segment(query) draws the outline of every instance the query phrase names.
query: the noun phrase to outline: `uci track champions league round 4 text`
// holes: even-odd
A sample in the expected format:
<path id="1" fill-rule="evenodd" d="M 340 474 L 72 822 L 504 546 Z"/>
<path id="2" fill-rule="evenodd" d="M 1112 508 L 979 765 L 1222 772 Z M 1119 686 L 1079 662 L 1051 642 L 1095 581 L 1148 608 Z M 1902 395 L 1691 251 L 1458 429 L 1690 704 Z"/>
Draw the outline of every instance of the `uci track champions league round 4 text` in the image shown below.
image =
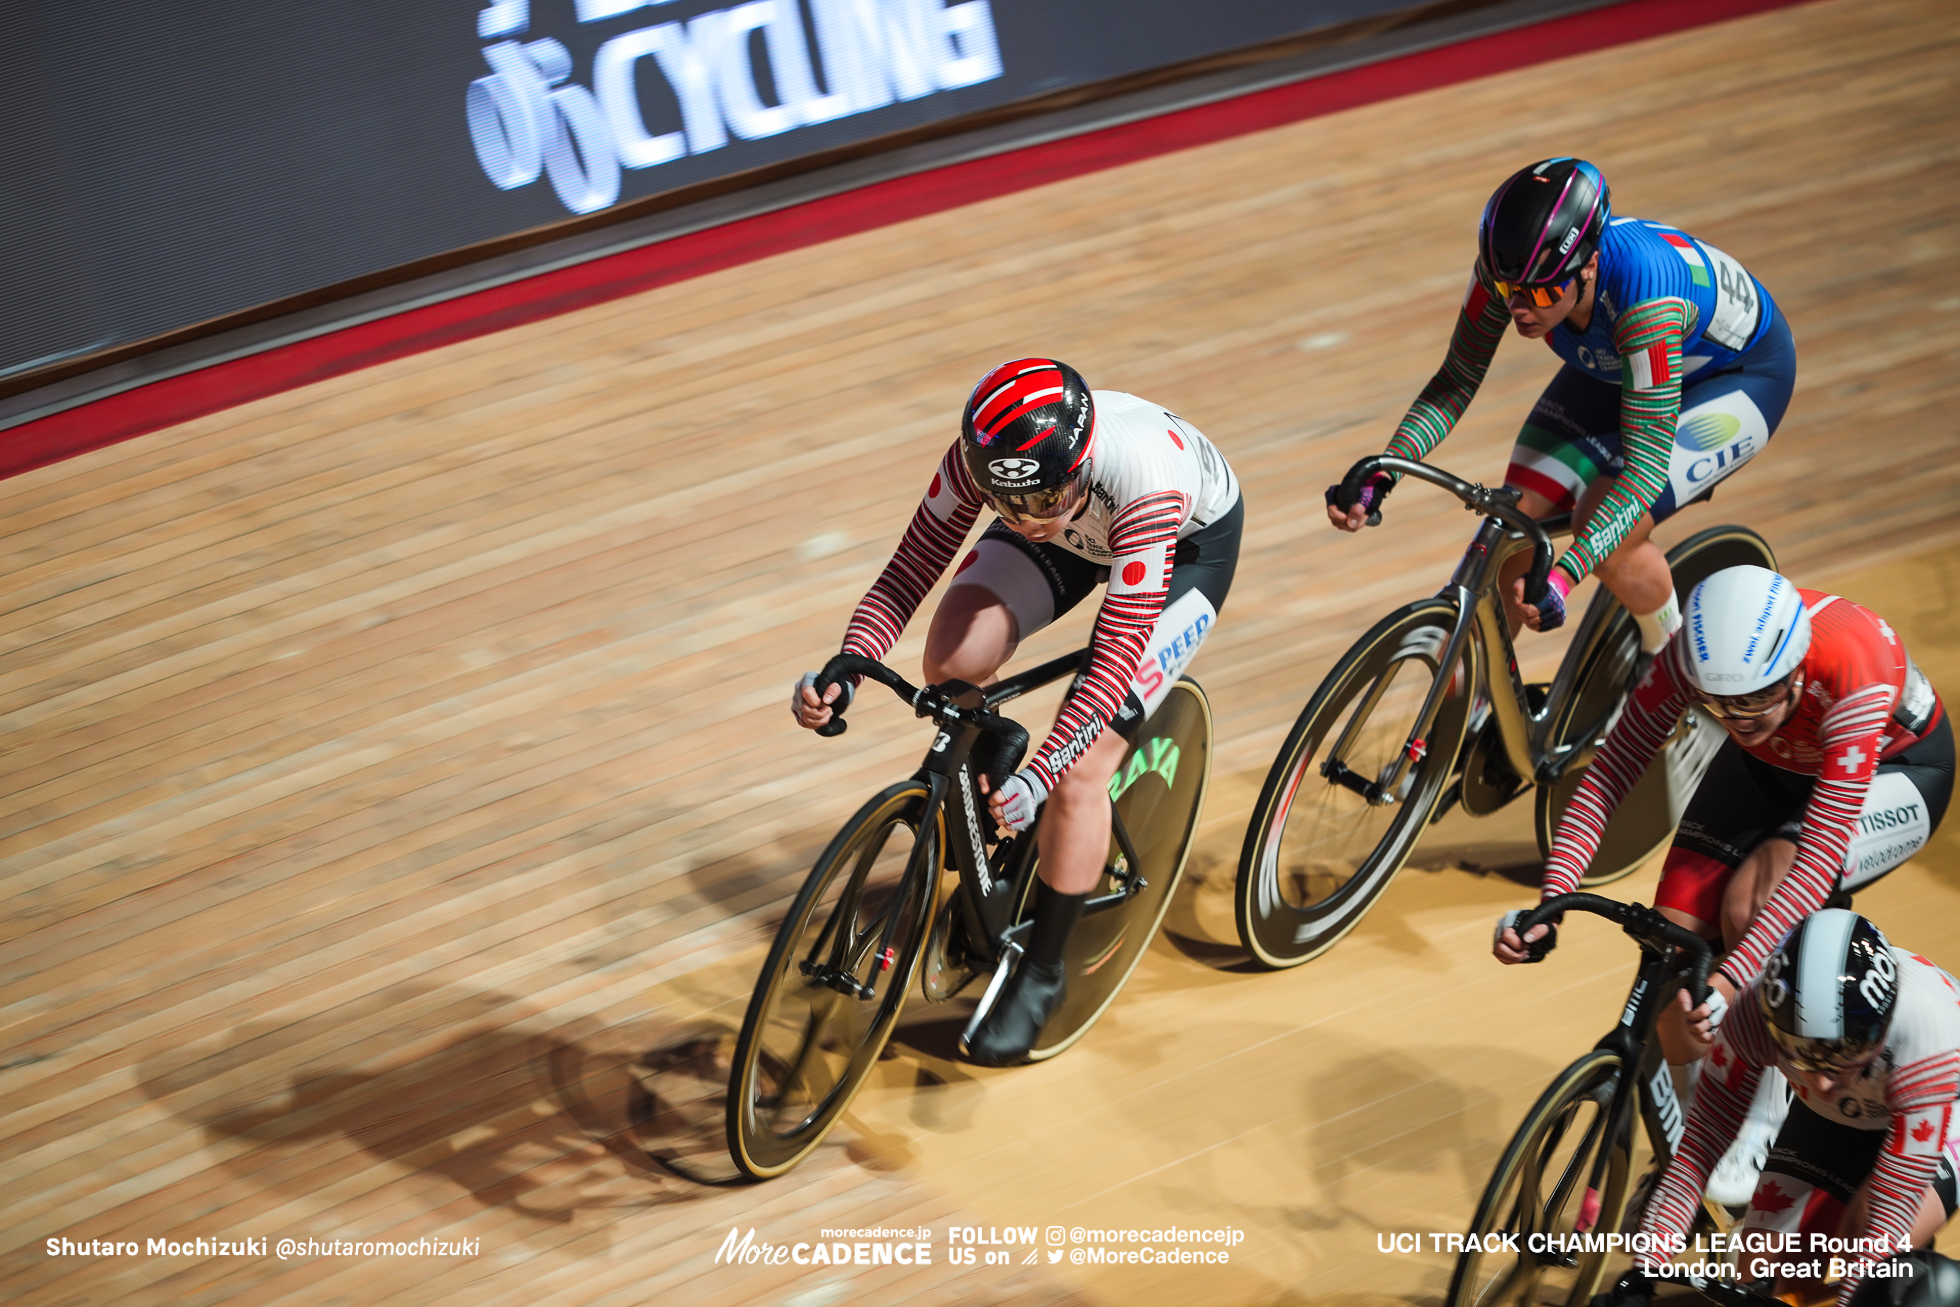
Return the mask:
<path id="1" fill-rule="evenodd" d="M 733 138 L 757 140 L 1000 77 L 1002 66 L 989 0 L 757 0 L 661 22 L 658 14 L 675 0 L 574 0 L 579 24 L 656 19 L 606 37 L 593 58 L 588 85 L 578 80 L 571 50 L 553 36 L 529 40 L 533 0 L 491 0 L 477 15 L 477 31 L 490 72 L 469 85 L 466 100 L 469 134 L 484 173 L 500 190 L 522 188 L 545 176 L 565 208 L 581 215 L 608 207 L 619 199 L 623 170 L 645 169 L 723 148 Z"/>

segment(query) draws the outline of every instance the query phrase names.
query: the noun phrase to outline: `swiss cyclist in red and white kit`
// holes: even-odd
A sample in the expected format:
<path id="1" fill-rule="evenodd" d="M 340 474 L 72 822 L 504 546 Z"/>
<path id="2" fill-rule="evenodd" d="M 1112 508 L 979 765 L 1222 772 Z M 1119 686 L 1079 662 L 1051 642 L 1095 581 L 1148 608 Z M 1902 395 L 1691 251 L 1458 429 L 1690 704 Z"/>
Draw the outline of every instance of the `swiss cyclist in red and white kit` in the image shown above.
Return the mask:
<path id="1" fill-rule="evenodd" d="M 1765 447 L 1788 407 L 1797 361 L 1788 323 L 1765 289 L 1740 263 L 1708 243 L 1663 223 L 1612 215 L 1610 189 L 1594 164 L 1568 157 L 1545 160 L 1515 173 L 1489 198 L 1479 226 L 1478 257 L 1442 366 L 1410 406 L 1386 452 L 1419 461 L 1447 436 L 1477 393 L 1508 324 L 1527 340 L 1542 340 L 1562 363 L 1518 435 L 1504 483 L 1521 490 L 1520 510 L 1538 519 L 1571 509 L 1575 539 L 1550 572 L 1543 613 L 1521 595 L 1528 552 L 1507 563 L 1501 591 L 1512 623 L 1548 631 L 1564 622 L 1566 595 L 1591 572 L 1635 618 L 1644 654 L 1653 655 L 1679 623 L 1679 605 L 1664 554 L 1648 537 L 1657 523 L 1705 495 Z M 1384 472 L 1363 486 L 1358 502 L 1344 511 L 1328 489 L 1327 512 L 1335 527 L 1356 532 L 1396 482 Z"/>
<path id="2" fill-rule="evenodd" d="M 1923 957 L 1890 946 L 1870 920 L 1844 909 L 1827 909 L 1806 918 L 1768 954 L 1765 966 L 1719 1028 L 1679 1146 L 1645 1211 L 1641 1232 L 1676 1248 L 1687 1238 L 1713 1165 L 1737 1134 L 1767 1069 L 1774 1067 L 1796 1087 L 1796 1099 L 1777 1137 L 1741 1228 L 1743 1234 L 1800 1235 L 1792 1250 L 1767 1257 L 1744 1250 L 1738 1268 L 1744 1280 L 1761 1281 L 1781 1262 L 1779 1290 L 1814 1302 L 1831 1260 L 1811 1237 L 1851 1241 L 1834 1247 L 1845 1268 L 1836 1290 L 1838 1304 L 1850 1304 L 1862 1277 L 1894 1275 L 1903 1267 L 1886 1259 L 1911 1247 L 1925 1249 L 1956 1209 L 1955 1167 L 1960 1157 L 1960 992 L 1953 977 Z M 1628 1307 L 1652 1300 L 1656 1259 L 1644 1258 L 1603 1300 Z M 1743 1238 L 1743 1249 L 1792 1248 L 1790 1241 Z"/>
<path id="3" fill-rule="evenodd" d="M 1022 1062 L 1064 997 L 1063 946 L 1104 868 L 1111 832 L 1109 784 L 1135 729 L 1155 710 L 1215 623 L 1235 571 L 1243 520 L 1239 483 L 1225 458 L 1196 427 L 1157 405 L 1118 391 L 1091 392 L 1075 370 L 1051 358 L 1025 358 L 998 365 L 981 378 L 964 408 L 961 436 L 945 454 L 890 563 L 854 611 L 841 651 L 882 659 L 957 553 L 983 507 L 999 514 L 961 563 L 928 629 L 924 661 L 926 681 L 988 684 L 1022 641 L 1060 617 L 1106 581 L 1088 658 L 1044 743 L 1020 769 L 991 786 L 991 813 L 1002 828 L 1025 831 L 1045 801 L 1052 809 L 1040 828 L 1035 923 L 1022 961 L 966 1047 L 969 1058 L 989 1066 Z M 797 683 L 792 704 L 797 723 L 812 730 L 828 721 L 843 684 L 818 699 L 812 672 Z"/>
<path id="4" fill-rule="evenodd" d="M 1599 847 L 1607 821 L 1688 710 L 1712 714 L 1728 734 L 1691 799 L 1666 857 L 1654 904 L 1670 919 L 1727 947 L 1708 1007 L 1687 1014 L 1687 995 L 1658 1027 L 1665 1055 L 1686 1089 L 1720 1015 L 1762 970 L 1778 941 L 1838 892 L 1866 886 L 1922 849 L 1944 816 L 1954 785 L 1954 734 L 1940 698 L 1884 618 L 1844 598 L 1799 588 L 1777 573 L 1751 566 L 1717 571 L 1691 593 L 1684 626 L 1649 668 L 1587 772 L 1555 835 L 1543 885 L 1544 898 L 1573 891 Z M 1731 1205 L 1743 1203 L 1786 1102 L 1771 1077 L 1749 1132 L 1710 1193 Z M 1505 914 L 1493 950 L 1507 964 L 1547 950 L 1556 938 L 1548 926 L 1521 942 Z"/>

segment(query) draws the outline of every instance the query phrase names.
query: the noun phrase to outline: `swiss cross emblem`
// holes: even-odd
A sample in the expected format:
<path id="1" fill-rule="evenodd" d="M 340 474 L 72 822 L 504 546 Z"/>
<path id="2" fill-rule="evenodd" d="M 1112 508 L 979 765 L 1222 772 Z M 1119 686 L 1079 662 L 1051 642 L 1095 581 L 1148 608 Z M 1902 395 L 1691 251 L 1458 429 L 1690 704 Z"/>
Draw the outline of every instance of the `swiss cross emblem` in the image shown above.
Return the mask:
<path id="1" fill-rule="evenodd" d="M 1897 640 L 1893 629 L 1881 618 L 1878 623 L 1878 629 L 1888 642 L 1896 644 Z"/>
<path id="2" fill-rule="evenodd" d="M 1849 774 L 1855 774 L 1861 767 L 1867 756 L 1860 748 L 1853 746 L 1837 763 Z"/>

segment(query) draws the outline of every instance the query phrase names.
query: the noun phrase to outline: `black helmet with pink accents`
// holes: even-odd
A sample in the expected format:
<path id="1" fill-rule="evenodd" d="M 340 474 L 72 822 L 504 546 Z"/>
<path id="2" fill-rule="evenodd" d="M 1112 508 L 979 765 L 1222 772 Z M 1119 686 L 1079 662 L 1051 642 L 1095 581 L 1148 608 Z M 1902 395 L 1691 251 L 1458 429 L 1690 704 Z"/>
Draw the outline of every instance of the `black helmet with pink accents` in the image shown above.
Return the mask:
<path id="1" fill-rule="evenodd" d="M 1515 173 L 1496 190 L 1485 207 L 1479 229 L 1479 258 L 1487 274 L 1510 294 L 1510 288 L 1556 287 L 1569 283 L 1598 248 L 1601 237 L 1611 217 L 1610 191 L 1599 169 L 1584 160 L 1564 157 L 1545 160 Z"/>

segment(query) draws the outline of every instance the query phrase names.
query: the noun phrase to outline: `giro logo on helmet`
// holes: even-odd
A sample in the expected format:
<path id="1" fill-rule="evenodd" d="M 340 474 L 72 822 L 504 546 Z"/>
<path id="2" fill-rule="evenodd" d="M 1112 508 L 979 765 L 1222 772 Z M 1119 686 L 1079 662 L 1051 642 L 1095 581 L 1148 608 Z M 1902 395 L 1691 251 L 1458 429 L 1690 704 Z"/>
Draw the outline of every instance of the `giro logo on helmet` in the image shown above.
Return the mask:
<path id="1" fill-rule="evenodd" d="M 994 476 L 1004 481 L 1020 481 L 1034 476 L 1041 469 L 1038 460 L 1023 458 L 1010 458 L 991 461 L 989 466 Z"/>

